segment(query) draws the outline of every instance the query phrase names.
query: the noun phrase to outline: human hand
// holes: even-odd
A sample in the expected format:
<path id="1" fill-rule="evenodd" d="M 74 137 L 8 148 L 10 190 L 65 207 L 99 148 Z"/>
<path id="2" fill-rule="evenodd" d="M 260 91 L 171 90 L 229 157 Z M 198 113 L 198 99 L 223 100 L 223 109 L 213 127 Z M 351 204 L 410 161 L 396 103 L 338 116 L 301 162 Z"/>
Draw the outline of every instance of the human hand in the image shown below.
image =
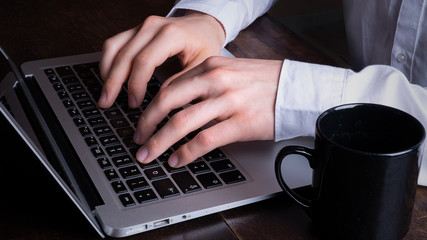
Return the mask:
<path id="1" fill-rule="evenodd" d="M 275 60 L 239 59 L 219 57 L 210 57 L 201 64 L 178 77 L 168 79 L 140 117 L 133 141 L 138 144 L 144 144 L 138 151 L 136 157 L 141 163 L 148 163 L 163 153 L 171 146 L 191 132 L 205 125 L 213 119 L 217 122 L 213 125 L 203 130 L 172 154 L 168 161 L 170 166 L 179 167 L 187 164 L 199 157 L 218 147 L 234 142 L 256 140 L 268 140 L 274 138 L 274 113 L 277 88 L 282 62 Z M 153 135 L 157 125 L 164 119 L 169 112 L 190 103 L 195 103 L 172 115 L 170 119 L 158 132 Z"/>
<path id="2" fill-rule="evenodd" d="M 173 18 L 168 18 L 155 16 L 151 16 L 146 19 L 142 25 L 121 33 L 105 41 L 103 48 L 103 52 L 100 63 L 100 70 L 101 76 L 105 81 L 101 95 L 98 104 L 100 108 L 107 108 L 111 106 L 119 93 L 124 82 L 129 78 L 128 83 L 128 103 L 131 108 L 135 108 L 140 105 L 145 95 L 146 89 L 146 84 L 151 77 L 156 67 L 160 65 L 168 58 L 177 55 L 183 67 L 182 72 L 175 74 L 177 76 L 194 67 L 210 56 L 219 55 L 223 44 L 225 40 L 225 34 L 221 24 L 215 19 L 209 15 L 193 11 L 187 11 L 185 16 Z"/>

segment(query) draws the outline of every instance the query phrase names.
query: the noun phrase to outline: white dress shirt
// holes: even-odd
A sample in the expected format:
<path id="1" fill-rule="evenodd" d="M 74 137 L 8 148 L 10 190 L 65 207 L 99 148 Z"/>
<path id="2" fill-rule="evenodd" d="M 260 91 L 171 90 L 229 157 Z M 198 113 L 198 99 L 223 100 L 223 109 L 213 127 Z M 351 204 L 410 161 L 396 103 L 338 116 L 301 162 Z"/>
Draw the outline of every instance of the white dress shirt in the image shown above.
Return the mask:
<path id="1" fill-rule="evenodd" d="M 352 59 L 353 70 L 294 61 L 284 60 L 282 68 L 276 100 L 275 115 L 275 140 L 278 141 L 299 136 L 314 136 L 315 121 L 322 112 L 330 108 L 341 104 L 366 102 L 386 105 L 398 108 L 411 114 L 421 121 L 423 125 L 427 130 L 427 0 L 344 0 L 344 11 L 349 49 Z M 169 15 L 178 13 L 179 9 L 190 9 L 200 11 L 212 15 L 223 25 L 226 33 L 226 44 L 234 39 L 240 30 L 246 27 L 259 16 L 266 12 L 274 0 L 182 0 L 177 2 Z M 418 183 L 427 186 L 427 142 L 425 140 L 423 161 L 421 167 Z"/>

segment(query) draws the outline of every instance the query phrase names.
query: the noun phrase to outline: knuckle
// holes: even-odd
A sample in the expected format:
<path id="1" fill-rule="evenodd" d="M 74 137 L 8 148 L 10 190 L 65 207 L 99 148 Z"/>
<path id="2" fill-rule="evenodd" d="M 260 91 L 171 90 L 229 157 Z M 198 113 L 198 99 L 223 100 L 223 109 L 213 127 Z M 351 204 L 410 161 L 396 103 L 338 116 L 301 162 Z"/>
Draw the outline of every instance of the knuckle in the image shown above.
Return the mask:
<path id="1" fill-rule="evenodd" d="M 146 65 L 150 63 L 150 59 L 152 59 L 143 52 L 140 52 L 139 54 L 135 56 L 134 63 L 135 66 L 142 66 Z"/>
<path id="2" fill-rule="evenodd" d="M 106 39 L 103 43 L 102 48 L 103 52 L 104 52 L 110 49 L 114 46 L 114 44 L 111 38 Z"/>
<path id="3" fill-rule="evenodd" d="M 227 78 L 227 72 L 228 72 L 225 68 L 221 67 L 216 67 L 210 71 L 211 76 L 218 81 L 225 81 Z"/>
<path id="4" fill-rule="evenodd" d="M 195 139 L 201 147 L 201 148 L 205 149 L 209 149 L 213 147 L 215 144 L 215 139 L 212 133 L 206 130 L 205 130 L 201 132 L 195 137 Z"/>
<path id="5" fill-rule="evenodd" d="M 114 61 L 119 62 L 124 61 L 128 59 L 129 53 L 130 53 L 127 47 L 126 46 L 124 47 L 118 51 L 117 55 L 116 56 L 116 60 Z"/>
<path id="6" fill-rule="evenodd" d="M 148 17 L 144 20 L 144 21 L 142 25 L 139 27 L 141 28 L 149 26 L 152 26 L 157 25 L 162 18 L 158 16 L 152 15 Z"/>
<path id="7" fill-rule="evenodd" d="M 168 97 L 170 92 L 169 89 L 165 88 L 163 88 L 159 90 L 152 102 L 149 104 L 153 107 L 155 107 L 156 111 L 157 111 L 166 115 L 170 110 L 169 107 Z"/>
<path id="8" fill-rule="evenodd" d="M 171 24 L 165 24 L 162 29 L 162 32 L 166 35 L 179 33 L 178 32 L 182 29 L 180 28 L 173 23 L 169 23 Z"/>
<path id="9" fill-rule="evenodd" d="M 187 112 L 183 110 L 175 114 L 170 120 L 171 125 L 174 129 L 181 130 L 185 127 L 186 123 L 188 123 L 189 119 L 188 113 Z"/>
<path id="10" fill-rule="evenodd" d="M 220 62 L 221 57 L 217 56 L 209 56 L 209 57 L 205 59 L 203 63 L 206 67 L 211 68 L 212 68 L 218 65 L 219 60 Z"/>
<path id="11" fill-rule="evenodd" d="M 189 149 L 188 144 L 186 144 L 180 147 L 182 148 L 179 149 L 179 153 L 178 153 L 182 162 L 187 163 L 188 163 L 196 159 L 196 158 L 192 151 Z"/>
<path id="12" fill-rule="evenodd" d="M 159 140 L 157 135 L 155 134 L 146 142 L 145 146 L 150 150 L 147 151 L 152 152 L 158 152 L 162 145 L 161 146 L 161 141 Z"/>
<path id="13" fill-rule="evenodd" d="M 171 92 L 170 88 L 166 87 L 167 88 L 161 88 L 156 95 L 155 98 L 157 98 L 157 101 L 161 103 L 162 103 L 166 102 L 171 93 Z"/>
<path id="14" fill-rule="evenodd" d="M 238 95 L 231 91 L 231 92 L 224 93 L 223 96 L 225 100 L 229 105 L 229 106 L 233 106 L 233 109 L 240 109 L 241 107 L 241 101 L 245 101 L 245 100 L 238 96 Z"/>

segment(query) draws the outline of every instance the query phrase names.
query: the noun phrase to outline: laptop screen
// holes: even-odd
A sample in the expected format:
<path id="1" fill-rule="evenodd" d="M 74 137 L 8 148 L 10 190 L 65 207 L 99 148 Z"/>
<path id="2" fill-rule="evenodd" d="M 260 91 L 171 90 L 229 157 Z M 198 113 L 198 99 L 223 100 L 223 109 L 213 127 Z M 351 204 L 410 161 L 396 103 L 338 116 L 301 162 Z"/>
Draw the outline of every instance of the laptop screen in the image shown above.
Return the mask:
<path id="1" fill-rule="evenodd" d="M 98 224 L 91 213 L 95 206 L 103 204 L 102 200 L 93 189 L 93 186 L 86 173 L 80 165 L 80 161 L 75 156 L 75 152 L 66 147 L 69 144 L 59 128 L 54 127 L 58 124 L 57 120 L 47 116 L 52 116 L 48 111 L 51 109 L 44 103 L 43 94 L 37 94 L 38 86 L 35 82 L 30 79 L 24 79 L 20 72 L 12 61 L 0 46 L 1 57 L 0 58 L 0 111 L 30 148 L 41 162 L 70 197 L 76 205 L 102 237 L 103 235 Z"/>

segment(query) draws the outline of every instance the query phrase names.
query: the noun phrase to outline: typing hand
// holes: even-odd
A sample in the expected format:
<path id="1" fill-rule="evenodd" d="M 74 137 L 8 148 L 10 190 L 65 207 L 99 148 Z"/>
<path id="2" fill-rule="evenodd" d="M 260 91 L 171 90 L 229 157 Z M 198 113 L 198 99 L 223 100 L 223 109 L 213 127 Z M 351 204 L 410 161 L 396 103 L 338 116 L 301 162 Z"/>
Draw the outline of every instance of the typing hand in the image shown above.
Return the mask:
<path id="1" fill-rule="evenodd" d="M 148 17 L 142 25 L 121 33 L 105 41 L 100 66 L 101 75 L 105 82 L 103 88 L 98 104 L 102 108 L 107 108 L 111 106 L 119 93 L 123 83 L 129 78 L 128 85 L 128 103 L 131 108 L 136 108 L 140 105 L 145 95 L 146 88 L 146 84 L 150 79 L 156 67 L 160 65 L 168 58 L 172 56 L 177 55 L 183 67 L 183 71 L 175 75 L 177 76 L 197 65 L 210 56 L 219 55 L 223 44 L 225 40 L 225 35 L 222 26 L 217 20 L 210 16 L 202 13 L 191 11 L 187 11 L 185 16 L 174 18 L 167 18 L 155 16 Z"/>
<path id="2" fill-rule="evenodd" d="M 195 130 L 203 126 L 212 120 L 216 120 L 216 124 L 199 132 L 194 138 L 179 148 L 169 159 L 169 165 L 173 167 L 179 167 L 187 164 L 199 157 L 218 147 L 229 143 L 241 141 L 274 139 L 274 112 L 277 86 L 282 62 L 273 60 L 238 59 L 219 57 L 210 57 L 201 64 L 178 77 L 168 79 L 140 117 L 134 139 L 137 144 L 145 144 L 137 151 L 137 159 L 144 163 L 148 163 L 160 155 L 176 142 Z M 172 117 L 156 134 L 152 135 L 158 125 L 170 111 L 183 106 L 189 103 L 193 104 L 176 113 Z"/>

